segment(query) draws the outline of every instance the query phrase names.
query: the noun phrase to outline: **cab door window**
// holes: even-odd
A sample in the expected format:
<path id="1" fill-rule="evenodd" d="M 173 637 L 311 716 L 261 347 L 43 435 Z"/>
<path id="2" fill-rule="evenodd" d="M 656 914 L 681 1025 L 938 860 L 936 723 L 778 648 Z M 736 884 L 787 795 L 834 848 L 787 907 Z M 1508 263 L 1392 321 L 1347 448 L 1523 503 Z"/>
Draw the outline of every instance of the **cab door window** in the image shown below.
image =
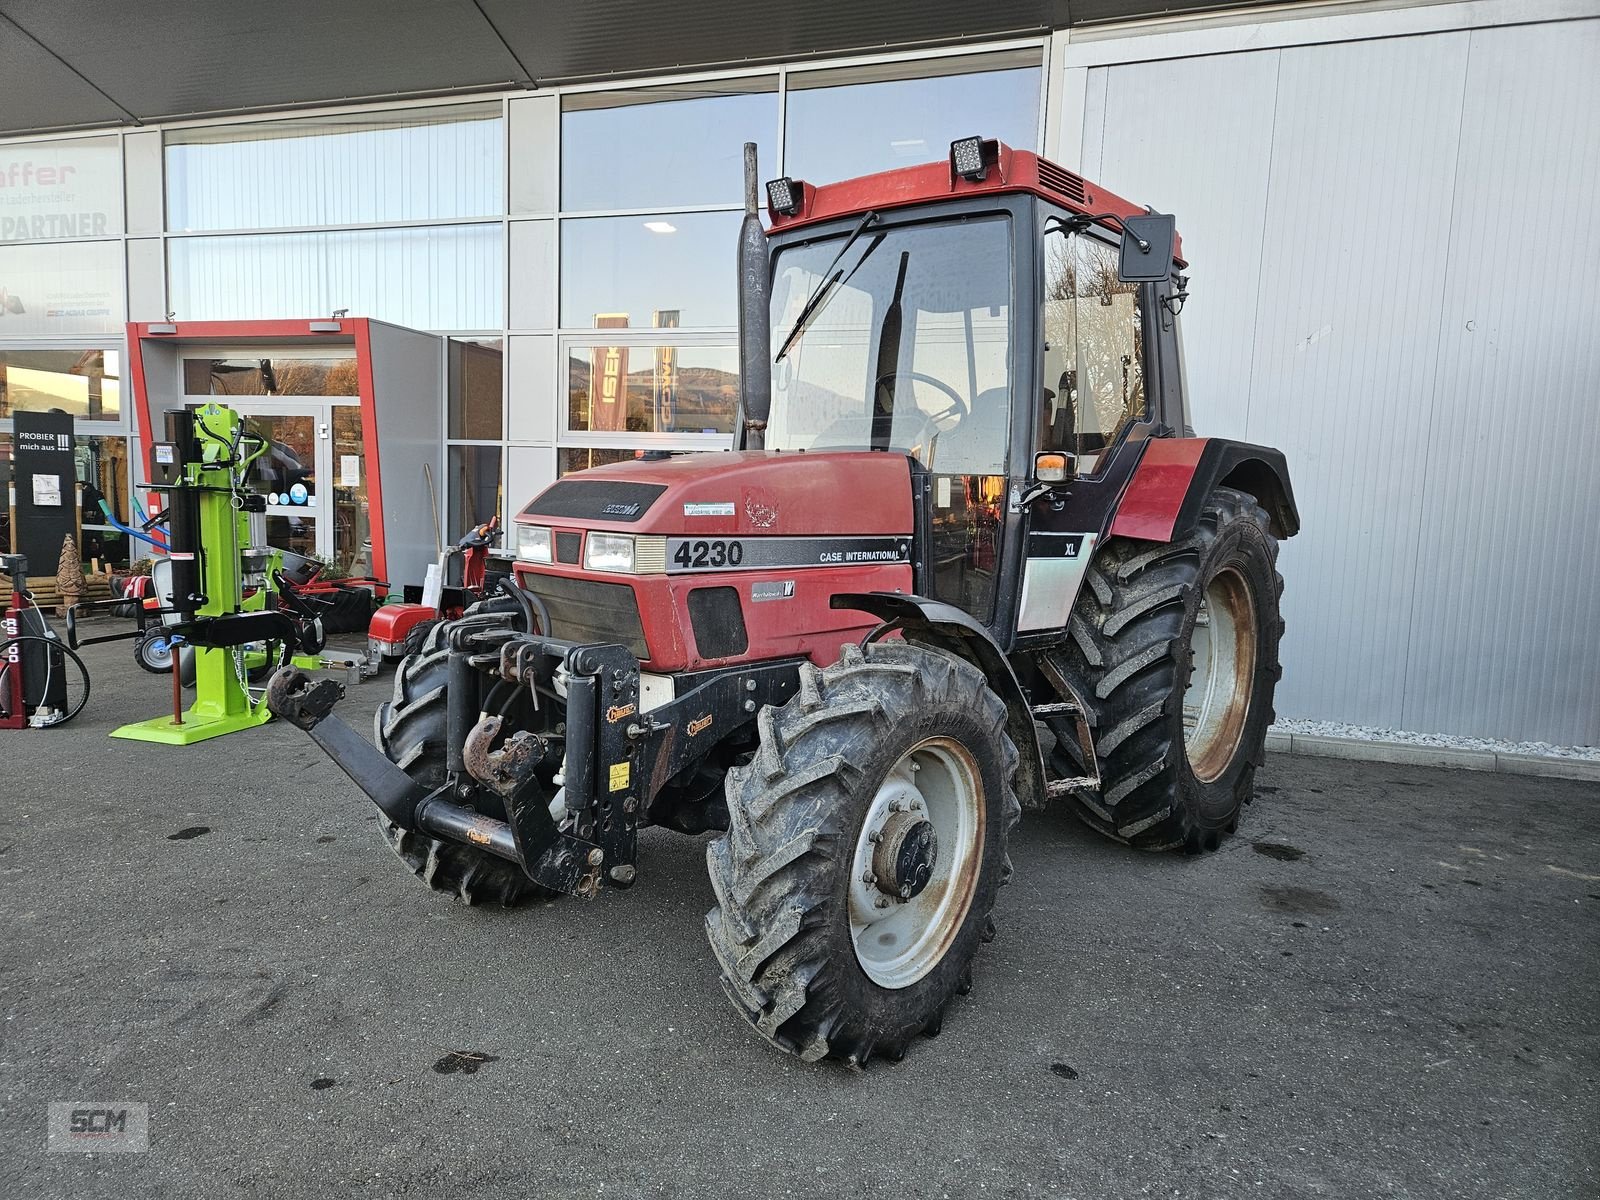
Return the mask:
<path id="1" fill-rule="evenodd" d="M 1104 466 L 1107 453 L 1131 424 L 1146 415 L 1146 379 L 1139 285 L 1118 280 L 1116 246 L 1087 233 L 1051 234 L 1045 236 L 1046 259 L 1044 305 L 1045 340 L 1040 449 L 1077 454 L 1079 474 L 1092 476 Z"/>

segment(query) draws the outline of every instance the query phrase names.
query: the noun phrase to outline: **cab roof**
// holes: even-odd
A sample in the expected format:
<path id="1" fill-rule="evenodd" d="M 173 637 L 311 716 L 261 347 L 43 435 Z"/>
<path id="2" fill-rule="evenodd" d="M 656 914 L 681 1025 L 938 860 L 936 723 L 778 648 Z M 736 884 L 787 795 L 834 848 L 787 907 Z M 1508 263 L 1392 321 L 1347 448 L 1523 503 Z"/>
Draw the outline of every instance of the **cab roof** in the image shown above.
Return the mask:
<path id="1" fill-rule="evenodd" d="M 780 232 L 871 211 L 883 211 L 942 200 L 989 194 L 1024 192 L 1089 217 L 1110 213 L 1118 217 L 1144 215 L 1145 209 L 1032 152 L 1015 150 L 1000 142 L 996 160 L 983 180 L 973 181 L 956 174 L 950 161 L 927 163 L 820 185 L 806 183 L 801 190 L 799 211 L 789 216 L 769 209 L 770 232 Z M 1174 241 L 1174 260 L 1184 266 L 1181 237 Z M 1114 222 L 1101 220 L 1106 228 L 1116 230 Z"/>

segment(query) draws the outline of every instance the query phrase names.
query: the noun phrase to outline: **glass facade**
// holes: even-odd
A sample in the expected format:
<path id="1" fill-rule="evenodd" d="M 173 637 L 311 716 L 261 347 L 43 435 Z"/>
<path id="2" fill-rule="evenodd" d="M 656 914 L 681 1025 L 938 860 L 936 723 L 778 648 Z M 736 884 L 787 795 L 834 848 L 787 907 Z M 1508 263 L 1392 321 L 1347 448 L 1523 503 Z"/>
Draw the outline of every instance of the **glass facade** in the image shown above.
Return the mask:
<path id="1" fill-rule="evenodd" d="M 83 468 L 120 514 L 129 506 L 128 464 L 139 451 L 119 386 L 124 321 L 318 318 L 339 310 L 447 335 L 443 498 L 450 535 L 524 502 L 555 475 L 657 449 L 702 450 L 728 445 L 737 406 L 735 241 L 742 200 L 742 143 L 756 141 L 764 178 L 784 173 L 818 182 L 944 157 L 950 138 L 975 133 L 1038 149 L 1044 38 L 981 53 L 884 55 L 610 86 L 599 85 L 184 125 L 0 143 L 0 233 L 0 447 L 8 443 L 12 411 L 59 406 L 75 413 L 94 460 Z M 222 352 L 185 366 L 188 394 L 251 397 L 355 394 L 348 361 Z M 340 540 L 340 557 L 351 557 L 365 532 L 353 527 Z"/>
<path id="2" fill-rule="evenodd" d="M 788 78 L 785 174 L 820 183 L 943 159 L 953 138 L 975 134 L 996 138 L 1014 147 L 1034 148 L 1038 140 L 1038 111 L 1042 68 L 1037 50 L 1006 53 L 791 73 Z"/>
<path id="3" fill-rule="evenodd" d="M 0 333 L 5 339 L 95 335 L 121 338 L 123 318 L 121 247 L 117 241 L 0 244 Z"/>
<path id="4" fill-rule="evenodd" d="M 182 320 L 275 319 L 327 314 L 340 309 L 420 329 L 497 329 L 503 325 L 502 228 L 498 223 L 323 232 L 176 238 L 168 240 L 170 305 Z"/>
<path id="5" fill-rule="evenodd" d="M 776 77 L 770 77 L 581 93 L 562 97 L 561 207 L 568 212 L 740 203 L 742 195 L 742 145 L 749 140 L 758 143 L 761 162 L 774 162 L 778 122 L 778 89 Z"/>
<path id="6" fill-rule="evenodd" d="M 392 223 L 499 215 L 503 211 L 504 159 L 499 101 L 388 112 L 313 116 L 173 131 L 165 139 L 167 227 L 173 232 L 239 230 Z"/>
<path id="7" fill-rule="evenodd" d="M 82 486 L 82 554 L 115 564 L 127 560 L 126 538 L 108 528 L 98 502 L 103 493 L 113 512 L 125 517 L 129 502 L 127 413 L 120 394 L 120 367 L 125 315 L 123 256 L 124 221 L 122 147 L 120 134 L 0 143 L 0 497 L 11 479 L 10 444 L 16 414 L 60 410 L 76 418 L 76 482 Z M 0 503 L 0 550 L 11 549 L 10 507 Z"/>
<path id="8" fill-rule="evenodd" d="M 567 432 L 573 434 L 662 434 L 723 436 L 732 434 L 738 399 L 737 347 L 654 343 L 572 346 L 568 352 Z"/>
<path id="9" fill-rule="evenodd" d="M 561 325 L 568 329 L 594 328 L 600 317 L 623 313 L 630 327 L 731 327 L 737 324 L 735 247 L 742 211 L 574 219 L 561 221 Z"/>

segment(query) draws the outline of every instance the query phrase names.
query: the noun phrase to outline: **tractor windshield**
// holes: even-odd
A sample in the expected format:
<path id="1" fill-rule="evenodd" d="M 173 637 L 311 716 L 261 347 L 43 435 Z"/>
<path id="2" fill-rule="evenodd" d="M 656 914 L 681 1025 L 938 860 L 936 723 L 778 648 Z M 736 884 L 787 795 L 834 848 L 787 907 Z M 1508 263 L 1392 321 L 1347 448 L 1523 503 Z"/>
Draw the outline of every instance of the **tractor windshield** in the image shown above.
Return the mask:
<path id="1" fill-rule="evenodd" d="M 1009 425 L 1012 276 L 1008 218 L 996 216 L 945 223 L 866 227 L 841 255 L 847 234 L 781 249 L 775 260 L 772 308 L 773 345 L 787 347 L 774 366 L 772 403 L 765 443 L 771 449 L 880 449 L 913 454 L 933 471 L 952 475 L 1004 475 Z"/>

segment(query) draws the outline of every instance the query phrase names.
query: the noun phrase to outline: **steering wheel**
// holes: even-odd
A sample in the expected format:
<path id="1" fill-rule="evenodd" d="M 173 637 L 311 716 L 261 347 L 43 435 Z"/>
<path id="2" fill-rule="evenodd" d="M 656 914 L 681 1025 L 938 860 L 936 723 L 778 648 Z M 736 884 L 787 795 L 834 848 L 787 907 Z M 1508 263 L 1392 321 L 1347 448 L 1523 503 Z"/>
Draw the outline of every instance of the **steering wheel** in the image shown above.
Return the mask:
<path id="1" fill-rule="evenodd" d="M 943 381 L 920 372 L 904 372 L 894 371 L 881 374 L 875 382 L 874 390 L 883 389 L 889 380 L 907 379 L 928 384 L 944 394 L 952 402 L 947 408 L 936 413 L 921 413 L 928 424 L 937 426 L 941 420 L 954 416 L 957 422 L 964 420 L 970 415 L 967 403 L 950 385 Z"/>

